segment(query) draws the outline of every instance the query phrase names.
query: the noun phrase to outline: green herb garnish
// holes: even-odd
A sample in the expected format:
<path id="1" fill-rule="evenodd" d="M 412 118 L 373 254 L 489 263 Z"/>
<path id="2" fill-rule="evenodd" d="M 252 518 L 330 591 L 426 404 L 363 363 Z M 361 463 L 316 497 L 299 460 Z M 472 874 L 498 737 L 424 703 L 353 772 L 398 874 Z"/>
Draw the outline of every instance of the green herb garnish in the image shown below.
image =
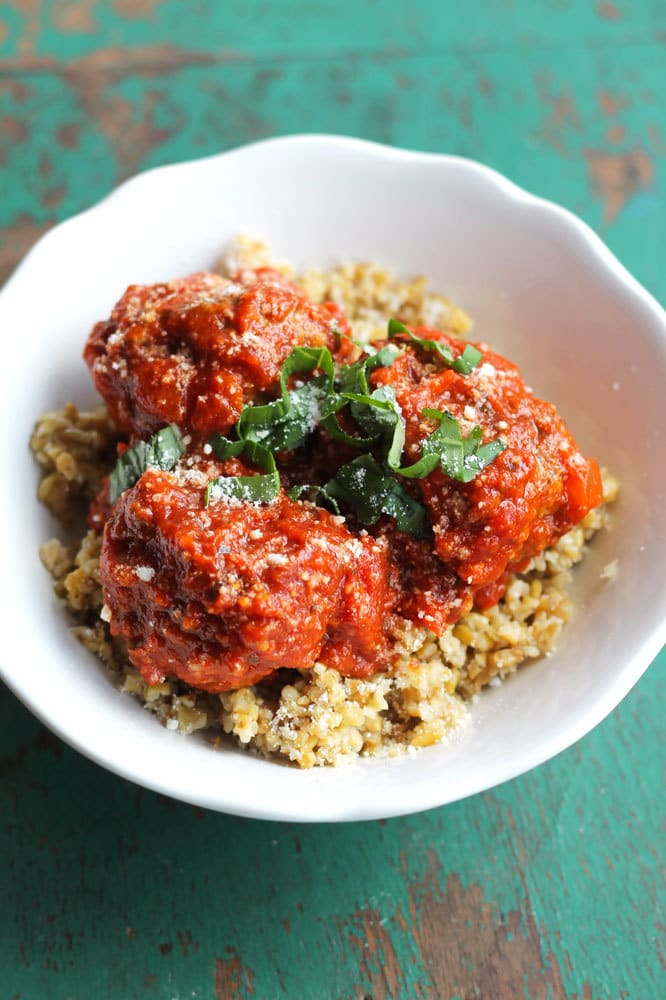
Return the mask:
<path id="1" fill-rule="evenodd" d="M 388 387 L 370 391 L 367 376 L 374 368 L 390 366 L 400 351 L 393 345 L 387 345 L 379 351 L 361 361 L 342 367 L 338 377 L 338 391 L 330 393 L 324 404 L 322 411 L 321 425 L 335 439 L 357 448 L 367 448 L 378 443 L 380 439 L 390 439 L 392 449 L 395 435 L 399 433 L 400 416 L 392 389 Z M 343 432 L 335 415 L 349 405 L 352 416 L 365 435 L 359 437 Z"/>
<path id="2" fill-rule="evenodd" d="M 297 500 L 301 498 L 306 493 L 310 493 L 320 497 L 331 506 L 336 515 L 340 515 L 340 509 L 334 497 L 329 494 L 323 485 L 307 484 L 300 484 L 287 491 L 287 495 L 292 499 Z"/>
<path id="3" fill-rule="evenodd" d="M 415 343 L 423 349 L 435 352 L 447 365 L 460 374 L 467 375 L 477 367 L 482 357 L 482 353 L 470 344 L 466 345 L 461 355 L 456 359 L 448 345 L 435 341 L 420 338 L 416 336 L 402 323 L 396 319 L 390 319 L 388 325 L 388 338 L 398 335 L 406 335 Z"/>
<path id="4" fill-rule="evenodd" d="M 112 505 L 124 491 L 136 483 L 147 468 L 154 467 L 164 471 L 171 471 L 185 450 L 178 427 L 174 424 L 169 424 L 152 436 L 148 442 L 140 441 L 132 447 L 127 449 L 118 459 L 110 477 L 110 500 Z"/>
<path id="5" fill-rule="evenodd" d="M 210 442 L 220 460 L 242 456 L 264 469 L 264 475 L 217 478 L 209 484 L 205 499 L 232 499 L 236 501 L 270 502 L 276 498 L 281 487 L 274 454 L 299 448 L 319 426 L 326 430 L 333 438 L 364 452 L 341 468 L 325 485 L 301 484 L 290 489 L 288 495 L 295 500 L 308 493 L 315 494 L 339 514 L 338 499 L 351 508 L 362 525 L 374 525 L 383 514 L 393 517 L 399 530 L 420 538 L 428 533 L 427 509 L 401 486 L 400 478 L 423 479 L 439 467 L 445 475 L 467 484 L 507 446 L 499 439 L 483 444 L 481 427 L 476 426 L 465 439 L 456 419 L 449 413 L 426 408 L 423 415 L 437 422 L 437 427 L 421 444 L 421 458 L 410 466 L 400 466 L 405 440 L 405 423 L 391 385 L 370 389 L 368 375 L 374 368 L 391 365 L 400 352 L 396 344 L 388 344 L 376 353 L 336 371 L 328 348 L 296 347 L 281 367 L 279 399 L 264 405 L 245 406 L 236 425 L 236 441 L 216 433 Z M 446 345 L 418 338 L 397 320 L 389 321 L 388 337 L 405 334 L 421 347 L 433 351 L 456 371 L 467 375 L 477 366 L 482 354 L 469 344 L 457 360 Z M 359 434 L 343 430 L 337 416 L 347 409 Z M 317 372 L 308 380 L 289 389 L 291 376 Z"/>
<path id="6" fill-rule="evenodd" d="M 280 480 L 273 454 L 263 446 L 249 440 L 231 441 L 216 433 L 211 440 L 211 444 L 216 454 L 222 461 L 242 455 L 250 461 L 264 469 L 266 473 L 254 476 L 226 477 L 219 477 L 210 481 L 207 486 L 205 497 L 205 504 L 207 508 L 211 500 L 220 500 L 236 502 L 271 503 L 277 498 L 280 488 Z"/>
<path id="7" fill-rule="evenodd" d="M 335 370 L 331 353 L 326 347 L 295 347 L 283 365 L 280 374 L 280 398 L 261 406 L 246 406 L 236 426 L 238 437 L 248 441 L 254 441 L 271 451 L 291 451 L 303 444 L 313 432 L 320 420 L 322 403 L 333 390 Z M 290 376 L 312 371 L 318 368 L 323 373 L 295 389 L 289 389 Z"/>
<path id="8" fill-rule="evenodd" d="M 424 478 L 439 466 L 444 474 L 461 482 L 468 483 L 507 447 L 499 438 L 482 445 L 482 432 L 480 426 L 475 426 L 467 438 L 463 438 L 459 423 L 450 413 L 427 408 L 422 411 L 425 417 L 438 421 L 438 427 L 422 442 L 420 459 L 411 466 L 395 469 L 399 474 L 408 478 Z"/>
<path id="9" fill-rule="evenodd" d="M 304 443 L 319 423 L 322 403 L 333 390 L 335 370 L 332 356 L 327 348 L 296 347 L 282 365 L 280 380 L 281 398 L 267 404 L 244 407 L 236 427 L 239 438 L 254 441 L 271 451 L 293 450 Z M 319 368 L 323 374 L 314 378 L 295 389 L 289 391 L 288 384 L 291 375 L 309 372 Z"/>
<path id="10" fill-rule="evenodd" d="M 366 449 L 393 430 L 396 421 L 395 408 L 385 397 L 386 390 L 380 389 L 370 392 L 366 373 L 377 367 L 391 364 L 399 351 L 391 344 L 370 357 L 340 369 L 336 391 L 334 362 L 328 348 L 296 347 L 282 365 L 280 380 L 280 398 L 267 404 L 246 406 L 235 428 L 239 439 L 254 441 L 272 452 L 291 451 L 302 445 L 320 424 L 336 439 L 357 448 Z M 351 404 L 351 414 L 366 435 L 359 437 L 347 433 L 340 426 L 336 414 Z M 323 373 L 293 389 L 289 389 L 289 379 L 294 375 L 318 370 Z"/>
<path id="11" fill-rule="evenodd" d="M 370 455 L 362 455 L 340 468 L 334 477 L 326 483 L 324 489 L 327 495 L 340 499 L 352 508 L 361 524 L 369 526 L 377 522 L 383 513 L 393 517 L 399 530 L 417 537 L 424 537 L 427 533 L 427 515 L 425 507 L 409 495 L 396 478 L 388 472 Z"/>

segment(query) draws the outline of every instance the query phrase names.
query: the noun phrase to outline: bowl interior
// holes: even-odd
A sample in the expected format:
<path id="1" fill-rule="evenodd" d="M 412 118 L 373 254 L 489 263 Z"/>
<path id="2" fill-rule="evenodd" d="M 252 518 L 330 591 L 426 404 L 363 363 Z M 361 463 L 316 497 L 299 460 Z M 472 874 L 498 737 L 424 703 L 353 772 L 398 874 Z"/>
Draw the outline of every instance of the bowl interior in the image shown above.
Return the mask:
<path id="1" fill-rule="evenodd" d="M 666 543 L 660 516 L 665 492 L 663 388 L 666 380 L 666 341 L 663 314 L 582 225 L 562 211 L 526 195 L 491 172 L 460 159 L 404 153 L 353 141 L 319 137 L 279 140 L 140 176 L 90 211 L 56 228 L 34 249 L 0 297 L 0 316 L 8 354 L 0 379 L 9 479 L 0 497 L 2 550 L 13 575 L 5 599 L 5 641 L 0 659 L 6 681 L 47 724 L 81 751 L 121 774 L 176 797 L 238 814 L 305 820 L 367 818 L 403 813 L 442 804 L 520 773 L 573 742 L 614 707 L 660 648 L 666 611 L 663 569 Z M 168 732 L 128 697 L 117 694 L 96 662 L 69 634 L 36 549 L 56 528 L 34 499 L 37 474 L 26 445 L 36 415 L 69 399 L 86 406 L 95 399 L 80 352 L 92 322 L 106 315 L 127 284 L 165 279 L 211 266 L 237 232 L 260 237 L 281 257 L 303 266 L 372 258 L 406 276 L 421 273 L 475 317 L 475 334 L 517 362 L 535 391 L 558 405 L 583 449 L 595 455 L 623 481 L 612 532 L 598 538 L 575 578 L 575 615 L 551 657 L 482 696 L 465 731 L 450 743 L 399 761 L 367 760 L 348 768 L 304 773 L 264 761 L 234 749 L 210 750 L 203 742 Z M 606 564 L 617 557 L 620 572 L 612 584 L 599 577 Z"/>

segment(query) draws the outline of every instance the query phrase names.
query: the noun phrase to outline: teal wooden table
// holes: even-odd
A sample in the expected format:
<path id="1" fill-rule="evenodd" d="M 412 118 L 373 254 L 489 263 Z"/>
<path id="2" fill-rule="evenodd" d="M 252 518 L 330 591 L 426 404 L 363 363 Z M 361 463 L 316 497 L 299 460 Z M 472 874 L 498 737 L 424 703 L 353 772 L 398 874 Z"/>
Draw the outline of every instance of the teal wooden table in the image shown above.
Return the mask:
<path id="1" fill-rule="evenodd" d="M 203 812 L 136 788 L 79 757 L 42 728 L 6 690 L 0 694 L 2 779 L 0 996 L 20 1000 L 114 998 L 335 998 L 658 1000 L 666 995 L 665 841 L 663 700 L 665 653 L 611 717 L 579 744 L 534 772 L 471 800 L 418 816 L 385 822 L 313 827 L 254 822 Z M 666 4 L 661 0 L 440 3 L 392 0 L 267 2 L 148 0 L 20 0 L 0 4 L 0 265 L 5 276 L 37 237 L 55 222 L 87 206 L 137 169 L 217 151 L 264 136 L 297 131 L 330 131 L 481 159 L 536 193 L 555 199 L 583 216 L 651 292 L 666 302 L 666 98 Z"/>

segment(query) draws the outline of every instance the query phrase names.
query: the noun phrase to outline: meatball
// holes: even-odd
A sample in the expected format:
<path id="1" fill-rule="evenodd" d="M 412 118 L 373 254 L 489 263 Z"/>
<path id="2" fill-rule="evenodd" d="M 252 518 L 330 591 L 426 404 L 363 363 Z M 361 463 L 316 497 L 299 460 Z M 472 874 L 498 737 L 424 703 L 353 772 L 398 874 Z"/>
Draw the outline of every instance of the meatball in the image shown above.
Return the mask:
<path id="1" fill-rule="evenodd" d="M 456 622 L 471 610 L 474 602 L 474 588 L 459 578 L 453 569 L 443 563 L 434 550 L 431 539 L 416 539 L 398 530 L 393 520 L 384 518 L 378 529 L 380 536 L 385 538 L 389 545 L 389 558 L 394 571 L 396 601 L 393 610 L 399 616 L 438 635 L 442 635 L 449 625 Z"/>
<path id="2" fill-rule="evenodd" d="M 100 566 L 104 599 L 110 613 L 111 632 L 127 639 L 130 659 L 150 684 L 175 676 L 200 689 L 214 692 L 251 685 L 281 667 L 308 669 L 319 659 L 346 675 L 364 677 L 388 665 L 387 625 L 391 601 L 387 544 L 384 540 L 352 535 L 338 518 L 310 504 L 294 501 L 281 492 L 275 502 L 262 504 L 216 500 L 205 506 L 206 473 L 187 468 L 171 473 L 148 469 L 135 486 L 120 496 L 105 527 Z"/>
<path id="3" fill-rule="evenodd" d="M 474 588 L 476 606 L 485 608 L 499 600 L 511 572 L 523 570 L 530 558 L 555 542 L 602 500 L 601 478 L 597 462 L 582 455 L 555 407 L 533 396 L 515 366 L 482 344 L 474 345 L 483 353 L 479 365 L 466 377 L 438 363 L 434 354 L 410 342 L 391 366 L 375 370 L 371 380 L 374 385 L 391 385 L 406 422 L 406 462 L 418 459 L 422 440 L 438 425 L 422 415 L 425 408 L 447 411 L 458 420 L 464 437 L 477 425 L 482 429 L 484 442 L 499 437 L 507 447 L 467 485 L 445 475 L 439 469 L 417 483 L 433 523 L 435 552 L 445 571 L 453 570 L 462 583 Z M 425 328 L 413 331 L 419 338 L 442 341 L 458 357 L 464 345 L 456 338 Z"/>
<path id="4" fill-rule="evenodd" d="M 340 309 L 333 304 L 315 305 L 308 301 L 303 291 L 276 271 L 244 271 L 238 283 L 213 274 L 199 273 L 178 280 L 147 286 L 130 286 L 113 310 L 110 319 L 94 325 L 83 354 L 98 390 L 121 431 L 136 438 L 146 438 L 171 421 L 200 439 L 216 431 L 224 433 L 236 422 L 245 403 L 276 395 L 281 366 L 295 345 L 324 346 L 333 351 L 342 343 L 338 333 L 350 333 Z"/>

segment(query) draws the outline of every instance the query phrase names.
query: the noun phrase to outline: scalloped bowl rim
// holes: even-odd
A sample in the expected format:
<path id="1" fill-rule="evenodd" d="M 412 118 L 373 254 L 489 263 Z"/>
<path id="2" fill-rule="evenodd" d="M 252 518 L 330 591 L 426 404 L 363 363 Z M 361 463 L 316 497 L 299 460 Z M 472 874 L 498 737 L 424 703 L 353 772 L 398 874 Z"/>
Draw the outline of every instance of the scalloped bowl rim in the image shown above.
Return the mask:
<path id="1" fill-rule="evenodd" d="M 530 770 L 573 744 L 605 718 L 631 689 L 666 641 L 666 587 L 656 599 L 663 609 L 662 624 L 644 637 L 613 682 L 600 689 L 583 717 L 568 721 L 535 746 L 525 747 L 518 759 L 492 760 L 485 771 L 450 795 L 437 781 L 430 790 L 410 791 L 409 780 L 400 782 L 400 793 L 388 797 L 380 807 L 375 800 L 366 804 L 358 774 L 372 775 L 391 767 L 397 776 L 409 766 L 411 758 L 365 760 L 337 772 L 350 776 L 351 786 L 356 786 L 351 801 L 313 810 L 308 801 L 311 789 L 331 771 L 282 769 L 300 783 L 301 790 L 293 789 L 299 800 L 282 804 L 255 802 L 243 787 L 190 788 L 181 774 L 176 785 L 157 770 L 125 761 L 107 748 L 100 749 L 88 732 L 84 738 L 60 723 L 58 710 L 43 703 L 29 676 L 8 665 L 0 664 L 0 675 L 31 712 L 68 744 L 108 770 L 153 790 L 193 804 L 255 818 L 303 821 L 335 821 L 391 817 L 434 807 L 486 790 Z M 334 157 L 336 152 L 381 161 L 402 160 L 406 165 L 433 164 L 446 167 L 455 166 L 504 199 L 523 206 L 575 234 L 585 245 L 589 265 L 601 265 L 609 282 L 622 286 L 634 308 L 638 303 L 657 331 L 644 331 L 654 351 L 666 353 L 666 316 L 657 302 L 623 266 L 588 225 L 566 209 L 531 194 L 488 166 L 458 156 L 408 151 L 348 137 L 315 134 L 288 136 L 260 141 L 214 155 L 153 168 L 127 180 L 93 206 L 54 227 L 35 243 L 0 293 L 0 318 L 28 288 L 34 271 L 56 252 L 64 237 L 91 220 L 103 221 L 104 215 L 152 187 L 157 177 L 173 179 L 190 174 L 196 181 L 196 172 L 265 153 L 311 153 L 319 149 Z M 225 754 L 223 770 L 237 757 Z M 273 764 L 261 761 L 264 768 L 275 768 Z M 162 730 L 168 740 L 175 736 Z"/>

